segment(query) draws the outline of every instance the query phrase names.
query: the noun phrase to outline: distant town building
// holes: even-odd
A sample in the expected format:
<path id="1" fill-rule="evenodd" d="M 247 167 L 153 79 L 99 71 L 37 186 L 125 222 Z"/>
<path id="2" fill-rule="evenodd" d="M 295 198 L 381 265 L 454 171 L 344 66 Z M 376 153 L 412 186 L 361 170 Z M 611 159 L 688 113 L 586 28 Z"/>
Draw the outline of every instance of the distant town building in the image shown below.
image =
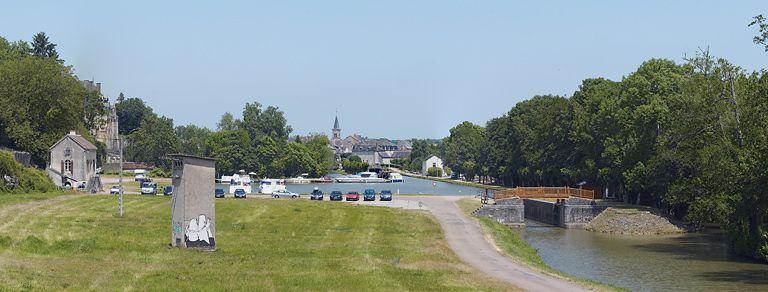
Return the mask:
<path id="1" fill-rule="evenodd" d="M 433 155 L 425 160 L 422 165 L 422 175 L 427 175 L 429 167 L 430 168 L 435 167 L 441 169 L 442 172 L 445 173 L 443 169 L 443 160 L 438 157 Z"/>
<path id="2" fill-rule="evenodd" d="M 70 132 L 50 147 L 50 164 L 47 168 L 47 172 L 57 186 L 70 186 L 72 187 L 84 185 L 87 190 L 97 189 L 101 187 L 101 183 L 95 175 L 97 164 L 97 147 L 74 131 Z"/>
<path id="3" fill-rule="evenodd" d="M 117 114 L 115 105 L 111 104 L 107 98 L 102 98 L 102 102 L 104 103 L 107 110 L 105 115 L 98 117 L 98 121 L 95 128 L 89 130 L 97 142 L 103 143 L 105 147 L 106 155 L 102 168 L 110 172 L 119 170 L 119 127 Z M 82 85 L 90 92 L 95 92 L 101 95 L 101 83 L 94 82 L 93 80 L 81 80 Z"/>
<path id="4" fill-rule="evenodd" d="M 360 157 L 362 161 L 367 163 L 372 166 L 377 165 L 390 165 L 394 159 L 404 158 L 410 155 L 411 145 L 409 141 L 399 141 L 396 143 L 391 140 L 383 138 L 371 139 L 355 134 L 350 135 L 343 139 L 341 137 L 341 129 L 339 123 L 338 115 L 334 120 L 334 124 L 332 131 L 331 145 L 337 155 L 348 154 Z"/>

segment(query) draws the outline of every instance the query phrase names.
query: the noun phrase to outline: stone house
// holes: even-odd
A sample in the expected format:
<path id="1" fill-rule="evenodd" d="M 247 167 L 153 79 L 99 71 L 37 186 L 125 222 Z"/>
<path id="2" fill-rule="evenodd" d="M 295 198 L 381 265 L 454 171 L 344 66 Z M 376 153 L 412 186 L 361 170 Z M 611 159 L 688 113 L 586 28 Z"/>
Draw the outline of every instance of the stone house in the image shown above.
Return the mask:
<path id="1" fill-rule="evenodd" d="M 443 170 L 443 174 L 444 173 L 443 166 L 443 160 L 438 157 L 433 155 L 426 159 L 422 164 L 422 175 L 427 175 L 429 167 L 430 168 L 435 167 L 440 169 Z"/>
<path id="2" fill-rule="evenodd" d="M 95 182 L 99 178 L 95 176 L 97 161 L 97 147 L 83 137 L 72 131 L 63 137 L 50 147 L 50 163 L 47 169 L 49 175 L 57 186 L 78 186 L 85 182 L 85 188 L 100 187 L 100 182 Z"/>

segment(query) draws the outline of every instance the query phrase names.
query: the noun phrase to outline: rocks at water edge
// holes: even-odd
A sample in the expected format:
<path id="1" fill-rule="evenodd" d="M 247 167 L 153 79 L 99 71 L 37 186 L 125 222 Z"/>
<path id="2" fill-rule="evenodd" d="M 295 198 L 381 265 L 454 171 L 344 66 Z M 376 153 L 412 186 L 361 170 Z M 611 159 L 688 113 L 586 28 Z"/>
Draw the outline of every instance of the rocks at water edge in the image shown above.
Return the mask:
<path id="1" fill-rule="evenodd" d="M 604 233 L 618 234 L 641 235 L 669 234 L 686 232 L 681 224 L 676 223 L 664 216 L 655 212 L 633 209 L 621 209 L 612 207 L 608 208 L 586 225 L 586 230 Z"/>

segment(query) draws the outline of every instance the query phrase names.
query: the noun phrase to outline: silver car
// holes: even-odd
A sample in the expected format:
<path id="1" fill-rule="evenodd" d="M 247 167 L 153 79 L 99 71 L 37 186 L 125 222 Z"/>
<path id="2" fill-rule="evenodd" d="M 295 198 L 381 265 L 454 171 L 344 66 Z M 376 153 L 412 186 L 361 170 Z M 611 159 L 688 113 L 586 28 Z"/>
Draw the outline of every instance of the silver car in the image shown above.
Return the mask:
<path id="1" fill-rule="evenodd" d="M 273 198 L 277 198 L 275 199 L 282 198 L 293 198 L 291 199 L 299 198 L 300 196 L 300 194 L 291 192 L 287 190 L 277 190 L 273 192 Z"/>

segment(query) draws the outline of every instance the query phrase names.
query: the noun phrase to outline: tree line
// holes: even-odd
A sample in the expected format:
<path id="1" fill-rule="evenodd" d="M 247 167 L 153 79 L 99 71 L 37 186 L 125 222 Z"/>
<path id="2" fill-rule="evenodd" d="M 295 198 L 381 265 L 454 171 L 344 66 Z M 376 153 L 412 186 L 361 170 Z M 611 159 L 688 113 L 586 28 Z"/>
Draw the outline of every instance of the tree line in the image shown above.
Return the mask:
<path id="1" fill-rule="evenodd" d="M 157 114 L 139 98 L 127 98 L 121 93 L 116 104 L 120 135 L 126 136 L 125 156 L 127 160 L 138 162 L 150 162 L 167 169 L 169 161 L 165 158 L 167 154 L 179 153 L 216 158 L 217 175 L 230 174 L 243 170 L 256 173 L 257 177 L 294 177 L 304 173 L 317 177 L 326 174 L 334 165 L 335 157 L 327 137 L 323 135 L 314 135 L 305 139 L 297 138 L 289 142 L 289 136 L 292 131 L 282 111 L 272 105 L 264 108 L 258 102 L 246 103 L 241 117 L 236 118 L 230 113 L 226 113 L 221 117 L 216 130 L 190 125 L 174 126 L 172 119 Z"/>
<path id="2" fill-rule="evenodd" d="M 623 201 L 662 208 L 696 227 L 703 223 L 720 222 L 729 233 L 731 247 L 738 253 L 768 260 L 768 235 L 766 227 L 768 214 L 768 71 L 748 72 L 721 58 L 715 58 L 704 50 L 680 64 L 666 59 L 652 59 L 645 62 L 635 71 L 618 81 L 601 78 L 587 78 L 571 96 L 539 95 L 518 103 L 504 115 L 492 119 L 482 126 L 464 122 L 452 128 L 441 148 L 446 164 L 469 179 L 479 179 L 506 186 L 573 186 L 583 184 L 616 196 Z"/>
<path id="3" fill-rule="evenodd" d="M 74 74 L 73 68 L 60 59 L 56 49 L 57 45 L 51 42 L 45 33 L 41 32 L 34 36 L 31 43 L 22 40 L 11 42 L 0 36 L 0 146 L 30 153 L 32 163 L 39 167 L 45 167 L 49 157 L 48 148 L 72 129 L 93 142 L 103 153 L 104 145 L 95 141 L 88 130 L 95 127 L 101 122 L 99 117 L 107 113 L 103 98 L 99 93 L 87 91 Z"/>

